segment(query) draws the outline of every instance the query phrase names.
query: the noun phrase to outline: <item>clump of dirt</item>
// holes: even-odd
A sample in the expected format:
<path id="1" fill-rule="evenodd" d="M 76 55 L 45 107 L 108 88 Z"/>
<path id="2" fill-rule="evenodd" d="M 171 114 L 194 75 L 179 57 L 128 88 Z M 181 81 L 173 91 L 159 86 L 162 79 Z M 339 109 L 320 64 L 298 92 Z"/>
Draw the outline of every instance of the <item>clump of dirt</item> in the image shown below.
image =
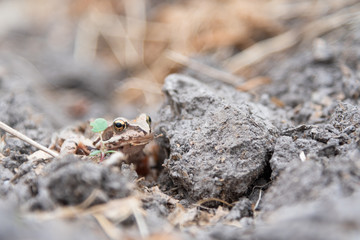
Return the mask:
<path id="1" fill-rule="evenodd" d="M 162 107 L 160 114 L 161 118 L 157 127 L 164 135 L 170 139 L 170 155 L 164 164 L 164 170 L 175 186 L 183 188 L 187 193 L 187 198 L 197 200 L 211 198 L 218 198 L 228 201 L 233 202 L 246 193 L 257 178 L 263 173 L 268 160 L 268 154 L 273 148 L 278 131 L 267 118 L 266 114 L 256 105 L 231 96 L 236 96 L 236 90 L 224 87 L 224 91 L 219 91 L 195 79 L 180 75 L 170 75 L 165 82 L 163 90 L 167 98 L 167 104 Z M 169 179 L 165 178 L 161 180 L 168 183 Z"/>
<path id="2" fill-rule="evenodd" d="M 52 206 L 61 205 L 76 205 L 85 201 L 90 195 L 94 195 L 91 205 L 105 203 L 114 198 L 123 198 L 129 196 L 133 187 L 130 180 L 121 173 L 117 173 L 106 167 L 95 163 L 83 161 L 71 156 L 53 162 L 47 165 L 42 172 L 43 176 L 38 179 L 38 183 L 36 187 L 36 198 L 31 205 L 32 209 L 50 210 L 48 206 L 49 202 L 53 202 Z M 45 195 L 49 197 L 49 200 L 45 199 Z M 46 205 L 43 204 L 45 201 Z"/>

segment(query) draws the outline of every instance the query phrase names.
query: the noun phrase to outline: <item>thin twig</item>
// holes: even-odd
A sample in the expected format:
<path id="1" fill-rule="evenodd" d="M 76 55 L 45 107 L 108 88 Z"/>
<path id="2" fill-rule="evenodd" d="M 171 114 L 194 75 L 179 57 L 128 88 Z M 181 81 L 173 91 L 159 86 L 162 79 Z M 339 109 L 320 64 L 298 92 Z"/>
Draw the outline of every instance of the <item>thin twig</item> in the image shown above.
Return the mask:
<path id="1" fill-rule="evenodd" d="M 257 185 L 253 187 L 250 195 L 252 195 L 254 193 L 255 189 L 259 188 L 261 190 L 273 182 L 273 180 L 270 181 L 262 185 Z"/>
<path id="2" fill-rule="evenodd" d="M 4 123 L 0 121 L 0 128 L 9 133 L 20 139 L 37 148 L 49 154 L 54 157 L 58 157 L 59 155 L 59 154 L 53 151 L 38 143 L 21 133 L 14 129 Z"/>

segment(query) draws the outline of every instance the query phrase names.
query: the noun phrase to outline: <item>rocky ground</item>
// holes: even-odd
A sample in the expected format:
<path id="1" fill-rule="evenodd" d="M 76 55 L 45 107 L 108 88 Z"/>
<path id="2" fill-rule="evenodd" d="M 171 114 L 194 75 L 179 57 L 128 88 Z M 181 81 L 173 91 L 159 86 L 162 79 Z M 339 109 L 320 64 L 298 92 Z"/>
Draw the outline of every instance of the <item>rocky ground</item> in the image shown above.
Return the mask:
<path id="1" fill-rule="evenodd" d="M 264 60 L 256 66 L 257 75 L 266 75 L 272 81 L 253 92 L 244 92 L 229 84 L 190 69 L 167 77 L 163 86 L 164 102 L 153 119 L 154 133 L 163 135 L 156 140 L 162 151 L 161 168 L 155 180 L 139 178 L 132 165 L 111 166 L 72 156 L 42 159 L 32 157 L 35 148 L 1 130 L 0 151 L 0 239 L 140 239 L 271 239 L 357 239 L 360 235 L 360 150 L 359 146 L 360 128 L 359 98 L 360 94 L 360 29 L 357 23 L 334 30 L 311 42 L 305 42 L 294 48 L 290 55 L 278 54 Z M 0 94 L 0 120 L 42 144 L 49 145 L 52 135 L 65 125 L 55 103 L 44 104 L 45 98 L 42 82 L 38 82 L 36 72 L 28 64 L 9 54 L 2 54 L 0 58 L 1 65 Z M 91 84 L 85 87 L 80 84 L 80 89 L 92 92 Z M 104 109 L 100 108 L 94 112 L 103 113 Z"/>

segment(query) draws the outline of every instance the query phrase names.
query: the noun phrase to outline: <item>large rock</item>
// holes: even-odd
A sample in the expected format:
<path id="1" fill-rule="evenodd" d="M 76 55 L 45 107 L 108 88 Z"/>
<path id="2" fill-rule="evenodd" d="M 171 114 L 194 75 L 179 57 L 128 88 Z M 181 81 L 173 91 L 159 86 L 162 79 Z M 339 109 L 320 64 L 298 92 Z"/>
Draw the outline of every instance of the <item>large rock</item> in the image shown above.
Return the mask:
<path id="1" fill-rule="evenodd" d="M 264 171 L 269 155 L 273 148 L 278 131 L 271 123 L 266 115 L 259 106 L 252 104 L 241 99 L 241 94 L 232 88 L 225 86 L 215 89 L 195 79 L 181 75 L 171 75 L 166 79 L 163 90 L 167 98 L 167 102 L 160 112 L 160 122 L 157 129 L 163 132 L 170 141 L 170 156 L 165 162 L 165 171 L 176 186 L 182 187 L 189 193 L 189 197 L 196 200 L 213 197 L 224 199 L 230 201 L 236 201 L 242 195 L 248 191 L 251 185 Z"/>

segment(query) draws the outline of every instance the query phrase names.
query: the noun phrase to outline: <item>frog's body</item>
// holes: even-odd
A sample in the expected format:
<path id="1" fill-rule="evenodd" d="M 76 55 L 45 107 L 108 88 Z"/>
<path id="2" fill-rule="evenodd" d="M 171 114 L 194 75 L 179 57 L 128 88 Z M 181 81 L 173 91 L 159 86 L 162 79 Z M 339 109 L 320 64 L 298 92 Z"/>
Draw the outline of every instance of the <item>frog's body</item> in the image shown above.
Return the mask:
<path id="1" fill-rule="evenodd" d="M 103 132 L 101 137 L 97 137 L 95 141 L 91 141 L 91 136 L 84 136 L 86 132 L 90 132 L 81 125 L 81 130 L 74 128 L 67 129 L 56 136 L 52 143 L 50 148 L 60 151 L 60 155 L 68 154 L 89 155 L 91 149 L 101 149 L 101 138 L 103 142 L 105 150 L 113 150 L 122 152 L 131 162 L 135 161 L 139 156 L 143 155 L 143 148 L 155 138 L 151 132 L 151 118 L 145 114 L 140 114 L 135 120 L 129 120 L 125 118 L 117 118 L 109 124 L 108 128 Z"/>
<path id="2" fill-rule="evenodd" d="M 148 145 L 155 137 L 151 131 L 151 118 L 145 114 L 140 114 L 135 120 L 129 120 L 125 118 L 117 118 L 113 121 L 108 123 L 108 127 L 103 132 L 100 138 L 98 134 L 91 131 L 89 123 L 84 123 L 75 127 L 68 128 L 53 136 L 50 148 L 60 152 L 60 155 L 73 154 L 83 156 L 88 156 L 92 151 L 97 150 L 107 151 L 112 150 L 120 152 L 123 154 L 118 154 L 110 155 L 114 158 L 109 159 L 109 164 L 119 163 L 124 161 L 128 163 L 133 163 L 136 167 L 138 174 L 142 176 L 149 176 L 149 173 L 154 174 L 153 166 L 158 166 L 158 148 L 154 142 Z M 103 158 L 95 157 L 94 160 L 98 161 Z M 147 144 L 148 146 L 146 150 L 144 154 L 144 149 Z"/>

